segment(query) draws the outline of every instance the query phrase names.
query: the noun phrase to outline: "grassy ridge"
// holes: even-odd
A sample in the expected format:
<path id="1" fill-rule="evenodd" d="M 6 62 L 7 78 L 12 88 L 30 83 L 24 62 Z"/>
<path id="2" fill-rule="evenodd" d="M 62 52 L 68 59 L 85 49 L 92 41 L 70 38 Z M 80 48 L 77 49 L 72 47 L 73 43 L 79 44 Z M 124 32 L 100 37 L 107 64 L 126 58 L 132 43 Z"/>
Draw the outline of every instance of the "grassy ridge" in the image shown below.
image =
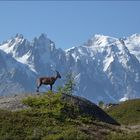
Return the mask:
<path id="1" fill-rule="evenodd" d="M 132 132 L 132 133 L 123 130 L 118 127 L 108 124 L 97 121 L 95 118 L 90 116 L 81 114 L 79 110 L 76 105 L 70 102 L 62 102 L 61 98 L 62 94 L 54 94 L 50 92 L 49 93 L 42 95 L 34 96 L 30 96 L 26 98 L 21 101 L 30 108 L 20 111 L 13 112 L 4 110 L 0 110 L 0 140 L 100 140 L 98 139 L 105 140 L 117 140 L 119 137 L 119 140 L 132 139 L 132 140 L 138 138 L 140 136 L 138 132 Z"/>
<path id="2" fill-rule="evenodd" d="M 35 96 L 31 96 L 23 100 L 23 103 L 31 107 L 28 109 L 16 112 L 12 112 L 4 110 L 0 110 L 0 140 L 10 140 L 8 139 L 15 140 L 44 140 L 67 139 L 89 139 L 93 137 L 94 135 L 83 131 L 83 124 L 87 124 L 91 122 L 95 119 L 87 116 L 81 116 L 78 111 L 78 107 L 77 109 L 73 104 L 61 102 L 60 97 L 61 99 L 61 94 L 58 94 L 48 93 L 45 95 Z"/>
<path id="3" fill-rule="evenodd" d="M 107 111 L 112 117 L 116 119 L 119 123 L 127 125 L 136 125 L 140 124 L 140 99 L 136 99 L 134 100 L 130 100 L 123 102 L 116 106 L 112 107 L 108 110 Z"/>

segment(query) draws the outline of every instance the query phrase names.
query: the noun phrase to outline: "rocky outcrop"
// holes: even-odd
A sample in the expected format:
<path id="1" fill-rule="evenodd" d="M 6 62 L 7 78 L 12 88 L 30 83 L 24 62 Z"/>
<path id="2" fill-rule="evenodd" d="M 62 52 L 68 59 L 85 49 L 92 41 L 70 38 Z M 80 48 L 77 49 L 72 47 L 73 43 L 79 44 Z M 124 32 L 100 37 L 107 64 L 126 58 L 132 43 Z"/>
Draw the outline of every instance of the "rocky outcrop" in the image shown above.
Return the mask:
<path id="1" fill-rule="evenodd" d="M 95 104 L 92 102 L 84 98 L 77 96 L 70 95 L 64 94 L 62 94 L 62 100 L 66 102 L 71 102 L 79 108 L 80 112 L 80 113 L 90 115 L 96 118 L 97 120 L 111 124 L 118 125 L 120 124 L 110 116 Z"/>

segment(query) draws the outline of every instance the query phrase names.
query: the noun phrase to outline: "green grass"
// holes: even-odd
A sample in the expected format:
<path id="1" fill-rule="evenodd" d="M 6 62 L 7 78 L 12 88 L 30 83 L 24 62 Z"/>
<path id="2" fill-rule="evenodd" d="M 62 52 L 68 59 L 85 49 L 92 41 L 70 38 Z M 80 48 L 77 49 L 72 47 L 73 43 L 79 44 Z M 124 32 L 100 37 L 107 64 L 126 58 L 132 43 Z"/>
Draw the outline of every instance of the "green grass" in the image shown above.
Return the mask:
<path id="1" fill-rule="evenodd" d="M 132 132 L 128 133 L 127 131 L 127 133 L 123 132 L 121 133 L 111 132 L 107 137 L 108 140 L 140 140 L 140 132 Z"/>
<path id="2" fill-rule="evenodd" d="M 125 133 L 119 129 L 119 128 L 112 125 L 97 121 L 95 118 L 84 114 L 84 115 L 80 114 L 79 108 L 74 104 L 70 102 L 65 102 L 61 100 L 61 94 L 55 94 L 51 92 L 49 92 L 43 95 L 30 96 L 22 100 L 22 101 L 25 105 L 29 106 L 29 108 L 24 110 L 13 112 L 5 110 L 0 110 L 0 140 L 100 140 L 98 139 L 105 140 L 116 140 L 118 139 L 114 139 L 119 137 L 128 138 L 132 138 L 134 139 L 138 137 L 137 133 L 133 133 L 130 135 L 126 131 Z"/>
<path id="3" fill-rule="evenodd" d="M 89 135 L 83 132 L 78 128 L 80 123 L 81 125 L 86 119 L 86 123 L 92 119 L 93 118 L 88 119 L 88 116 L 80 116 L 78 109 L 73 104 L 67 103 L 61 101 L 61 94 L 54 94 L 50 92 L 48 93 L 43 95 L 37 96 L 30 96 L 26 98 L 21 101 L 26 105 L 30 107 L 30 108 L 25 110 L 14 112 L 12 112 L 4 110 L 0 110 L 0 140 L 10 140 L 8 139 L 17 140 L 27 140 L 40 140 L 42 139 L 47 140 L 64 139 L 89 139 Z"/>
<path id="4" fill-rule="evenodd" d="M 119 105 L 112 107 L 108 110 L 107 109 L 107 113 L 117 120 L 119 123 L 127 125 L 133 125 L 140 124 L 140 99 L 137 99 L 133 100 L 129 100 L 119 104 Z"/>

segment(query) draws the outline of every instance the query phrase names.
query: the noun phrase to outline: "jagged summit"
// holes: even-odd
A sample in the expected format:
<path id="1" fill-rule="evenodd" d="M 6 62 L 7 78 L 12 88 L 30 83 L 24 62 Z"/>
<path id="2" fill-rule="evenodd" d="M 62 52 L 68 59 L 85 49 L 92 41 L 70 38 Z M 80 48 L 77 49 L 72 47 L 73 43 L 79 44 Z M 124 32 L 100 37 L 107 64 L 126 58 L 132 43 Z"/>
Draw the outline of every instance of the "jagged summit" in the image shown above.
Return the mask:
<path id="1" fill-rule="evenodd" d="M 21 34 L 17 33 L 15 36 L 15 38 L 19 38 L 23 39 L 25 37 Z"/>
<path id="2" fill-rule="evenodd" d="M 46 33 L 42 33 L 39 37 L 39 39 L 45 39 L 43 40 L 47 39 L 47 34 Z"/>

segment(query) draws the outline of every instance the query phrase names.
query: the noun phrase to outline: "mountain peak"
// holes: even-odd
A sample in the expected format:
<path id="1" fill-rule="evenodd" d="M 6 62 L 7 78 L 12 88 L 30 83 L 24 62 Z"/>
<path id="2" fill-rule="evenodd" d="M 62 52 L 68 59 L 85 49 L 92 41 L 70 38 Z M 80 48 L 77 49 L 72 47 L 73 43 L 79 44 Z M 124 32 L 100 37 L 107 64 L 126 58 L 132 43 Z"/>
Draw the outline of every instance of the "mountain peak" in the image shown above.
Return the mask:
<path id="1" fill-rule="evenodd" d="M 15 36 L 15 38 L 23 39 L 25 37 L 21 34 L 17 33 Z"/>
<path id="2" fill-rule="evenodd" d="M 112 39 L 116 40 L 117 38 L 109 36 L 108 36 L 101 34 L 96 34 L 91 38 L 98 39 L 104 39 L 102 40 L 107 39 Z"/>
<path id="3" fill-rule="evenodd" d="M 132 35 L 130 36 L 132 37 L 140 37 L 140 34 L 136 33 Z"/>
<path id="4" fill-rule="evenodd" d="M 88 46 L 90 47 L 91 46 L 110 46 L 111 45 L 119 39 L 112 37 L 99 34 L 95 34 L 91 39 L 89 39 L 87 43 L 84 44 Z"/>
<path id="5" fill-rule="evenodd" d="M 39 37 L 39 40 L 44 40 L 48 39 L 47 36 L 47 34 L 46 33 L 42 33 Z"/>
<path id="6" fill-rule="evenodd" d="M 131 35 L 128 39 L 135 42 L 133 43 L 135 44 L 140 43 L 140 34 L 136 33 L 136 34 Z"/>

